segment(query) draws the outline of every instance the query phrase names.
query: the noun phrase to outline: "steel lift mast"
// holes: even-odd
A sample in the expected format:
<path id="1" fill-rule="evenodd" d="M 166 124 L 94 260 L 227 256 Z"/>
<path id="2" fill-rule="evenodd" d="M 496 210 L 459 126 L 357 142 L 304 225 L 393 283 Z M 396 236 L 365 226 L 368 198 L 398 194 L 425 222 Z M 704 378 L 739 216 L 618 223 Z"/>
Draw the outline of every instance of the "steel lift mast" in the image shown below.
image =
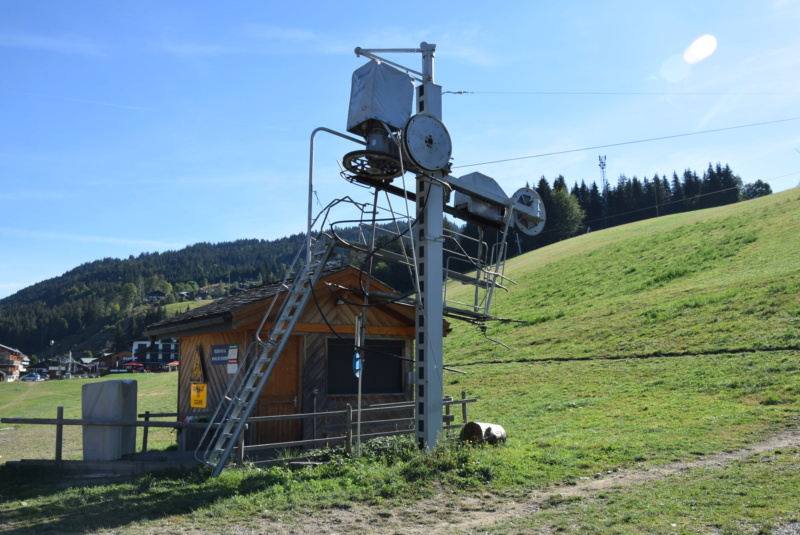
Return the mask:
<path id="1" fill-rule="evenodd" d="M 418 173 L 416 179 L 417 234 L 415 254 L 420 292 L 415 302 L 416 344 L 415 354 L 416 366 L 416 437 L 419 447 L 431 449 L 435 446 L 442 432 L 443 386 L 443 299 L 442 295 L 443 273 L 443 222 L 444 184 L 441 180 L 448 174 L 444 169 L 430 173 Z M 434 62 L 436 45 L 422 42 L 420 48 L 404 49 L 355 49 L 356 55 L 384 62 L 421 77 L 421 84 L 416 87 L 416 100 L 417 114 L 426 114 L 442 120 L 442 88 L 434 82 Z M 422 72 L 413 71 L 376 55 L 382 53 L 418 53 L 422 55 Z"/>

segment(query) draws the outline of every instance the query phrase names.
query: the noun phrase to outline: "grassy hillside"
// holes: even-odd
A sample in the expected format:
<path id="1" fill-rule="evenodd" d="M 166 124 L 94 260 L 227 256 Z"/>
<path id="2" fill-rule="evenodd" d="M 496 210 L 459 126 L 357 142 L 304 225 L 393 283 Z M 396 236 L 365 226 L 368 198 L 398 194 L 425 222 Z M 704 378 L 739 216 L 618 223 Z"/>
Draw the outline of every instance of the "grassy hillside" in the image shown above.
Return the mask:
<path id="1" fill-rule="evenodd" d="M 509 260 L 505 274 L 519 283 L 507 293 L 498 292 L 493 311 L 497 316 L 525 320 L 528 324 L 510 323 L 489 330 L 488 335 L 512 347 L 511 351 L 484 343 L 479 332 L 465 333 L 463 327 L 446 339 L 446 363 L 460 365 L 489 361 L 504 362 L 547 359 L 623 358 L 659 355 L 684 355 L 800 348 L 800 192 L 796 189 L 733 205 L 650 220 L 585 235 Z"/>
<path id="2" fill-rule="evenodd" d="M 445 374 L 445 393 L 456 396 L 463 390 L 481 401 L 470 406 L 470 419 L 504 426 L 509 441 L 501 447 L 444 447 L 429 455 L 414 455 L 411 443 L 386 441 L 387 449 L 366 449 L 362 460 L 332 453 L 333 462 L 310 470 L 228 468 L 218 480 L 207 480 L 200 474 L 143 477 L 131 482 L 62 489 L 42 475 L 42 485 L 18 486 L 25 474 L 0 473 L 0 522 L 20 532 L 37 531 L 42 524 L 55 531 L 126 533 L 190 531 L 229 534 L 232 524 L 244 532 L 473 533 L 778 533 L 777 528 L 800 520 L 800 450 L 796 443 L 735 461 L 684 469 L 679 476 L 627 488 L 610 486 L 596 496 L 567 498 L 553 489 L 578 485 L 624 471 L 645 472 L 671 463 L 702 460 L 797 428 L 800 405 L 800 239 L 800 191 L 794 190 L 735 205 L 641 222 L 564 241 L 510 261 L 506 273 L 520 283 L 497 297 L 495 315 L 528 321 L 498 325 L 487 334 L 511 347 L 494 345 L 469 326 L 457 324 L 445 343 L 445 362 L 469 375 Z M 499 512 L 532 499 L 532 492 L 549 497 L 535 506 L 518 507 L 512 524 L 491 519 L 468 528 L 462 523 L 475 512 Z"/>
<path id="3" fill-rule="evenodd" d="M 190 301 L 168 304 L 164 306 L 165 316 L 169 318 L 187 311 L 204 306 L 213 302 L 212 300 L 197 300 L 193 301 Z"/>
<path id="4" fill-rule="evenodd" d="M 520 483 L 530 478 L 529 464 L 532 458 L 563 471 L 564 478 L 581 466 L 628 465 L 644 460 L 663 462 L 693 453 L 705 454 L 739 445 L 770 432 L 797 412 L 800 385 L 800 190 L 792 191 L 726 207 L 641 222 L 575 238 L 509 261 L 506 274 L 520 284 L 497 297 L 495 315 L 529 322 L 503 324 L 488 331 L 488 336 L 509 345 L 509 350 L 488 341 L 478 332 L 460 325 L 445 341 L 446 364 L 465 370 L 469 375 L 445 375 L 446 392 L 455 396 L 462 389 L 480 398 L 474 417 L 505 426 L 513 438 L 506 460 L 519 465 L 508 474 Z M 554 478 L 553 467 L 534 477 Z"/>

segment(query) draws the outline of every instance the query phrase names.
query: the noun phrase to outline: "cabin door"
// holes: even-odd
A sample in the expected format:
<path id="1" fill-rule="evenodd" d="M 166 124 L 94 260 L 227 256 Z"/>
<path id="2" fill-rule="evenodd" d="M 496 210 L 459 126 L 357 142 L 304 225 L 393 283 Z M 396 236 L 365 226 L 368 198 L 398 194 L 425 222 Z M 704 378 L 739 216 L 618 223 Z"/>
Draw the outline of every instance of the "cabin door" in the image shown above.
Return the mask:
<path id="1" fill-rule="evenodd" d="M 266 416 L 296 414 L 299 409 L 299 390 L 302 338 L 298 336 L 292 336 L 287 343 L 274 368 L 270 377 L 259 398 L 255 416 Z M 257 444 L 262 444 L 295 441 L 299 439 L 298 433 L 299 429 L 298 420 L 279 420 L 272 422 L 263 422 L 257 423 L 255 436 Z"/>

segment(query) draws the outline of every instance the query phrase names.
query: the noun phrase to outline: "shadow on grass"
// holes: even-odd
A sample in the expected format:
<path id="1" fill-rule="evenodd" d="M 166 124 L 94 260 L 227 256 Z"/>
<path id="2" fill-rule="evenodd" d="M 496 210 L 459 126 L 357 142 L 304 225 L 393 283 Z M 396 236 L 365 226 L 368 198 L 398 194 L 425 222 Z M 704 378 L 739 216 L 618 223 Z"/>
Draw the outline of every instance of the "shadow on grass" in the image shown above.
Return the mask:
<path id="1" fill-rule="evenodd" d="M 251 494 L 285 481 L 276 471 L 234 471 L 221 478 L 209 479 L 207 469 L 202 467 L 191 470 L 172 470 L 103 482 L 75 482 L 49 470 L 2 466 L 0 470 L 0 533 L 81 533 L 104 529 L 112 529 L 170 516 L 191 514 L 203 508 L 233 496 Z"/>

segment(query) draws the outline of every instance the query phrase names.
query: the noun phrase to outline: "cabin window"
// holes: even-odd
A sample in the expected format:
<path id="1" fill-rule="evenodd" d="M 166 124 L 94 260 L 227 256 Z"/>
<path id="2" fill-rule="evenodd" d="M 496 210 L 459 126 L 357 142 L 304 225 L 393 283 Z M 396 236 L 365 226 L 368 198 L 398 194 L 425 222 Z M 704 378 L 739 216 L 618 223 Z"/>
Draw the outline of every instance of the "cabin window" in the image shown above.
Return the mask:
<path id="1" fill-rule="evenodd" d="M 403 360 L 390 355 L 403 356 L 405 342 L 401 340 L 372 340 L 368 339 L 365 344 L 367 348 L 362 379 L 362 394 L 404 394 L 403 383 Z M 354 340 L 343 340 L 336 338 L 328 339 L 327 383 L 329 395 L 356 395 L 358 391 L 358 381 L 353 372 Z"/>

